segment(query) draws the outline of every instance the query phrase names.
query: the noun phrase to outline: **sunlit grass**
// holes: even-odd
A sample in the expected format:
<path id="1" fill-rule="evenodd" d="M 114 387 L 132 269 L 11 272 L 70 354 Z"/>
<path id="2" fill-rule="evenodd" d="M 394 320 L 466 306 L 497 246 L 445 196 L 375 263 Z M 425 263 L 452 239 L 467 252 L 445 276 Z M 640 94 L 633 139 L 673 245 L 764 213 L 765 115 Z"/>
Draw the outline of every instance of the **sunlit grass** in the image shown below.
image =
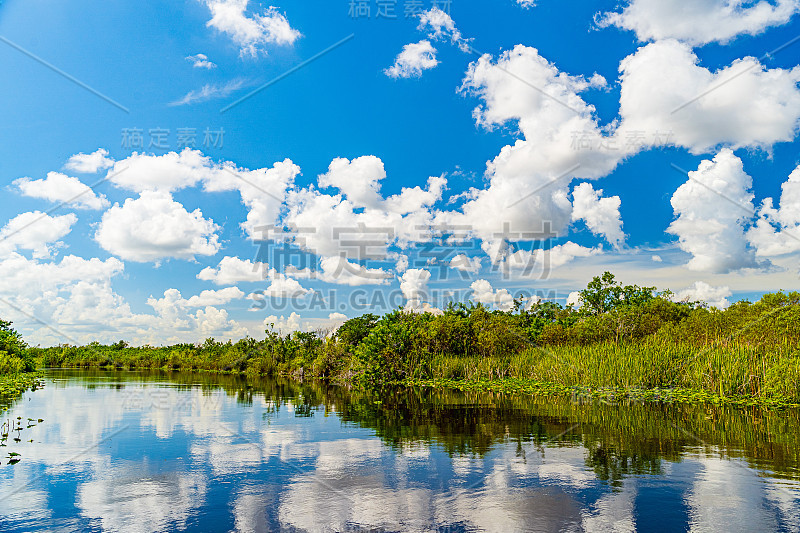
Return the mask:
<path id="1" fill-rule="evenodd" d="M 397 311 L 382 316 L 368 315 L 349 320 L 332 336 L 296 332 L 284 337 L 270 330 L 265 339 L 222 343 L 209 339 L 203 343 L 156 347 L 130 347 L 122 341 L 113 345 L 63 346 L 29 350 L 27 356 L 40 366 L 115 369 L 153 369 L 289 376 L 302 379 L 313 378 L 365 387 L 426 382 L 497 383 L 500 388 L 527 382 L 528 389 L 568 392 L 572 389 L 623 391 L 656 391 L 646 396 L 657 400 L 667 388 L 674 399 L 800 404 L 800 293 L 765 294 L 759 302 L 738 302 L 723 312 L 693 303 L 671 301 L 669 294 L 656 294 L 653 288 L 618 285 L 610 274 L 595 279 L 581 294 L 587 304 L 579 310 L 549 302 L 507 312 L 491 311 L 479 305 L 456 305 L 437 315 Z"/>
<path id="2" fill-rule="evenodd" d="M 794 402 L 800 402 L 800 358 L 797 351 L 788 347 L 781 349 L 767 349 L 749 346 L 701 347 L 677 343 L 671 345 L 651 340 L 634 343 L 605 343 L 587 346 L 562 346 L 531 348 L 517 354 L 492 357 L 463 356 L 457 357 L 441 355 L 435 356 L 430 363 L 430 378 L 476 381 L 510 378 L 569 386 L 634 389 L 679 388 L 707 391 L 721 397 L 732 396 L 779 399 Z"/>

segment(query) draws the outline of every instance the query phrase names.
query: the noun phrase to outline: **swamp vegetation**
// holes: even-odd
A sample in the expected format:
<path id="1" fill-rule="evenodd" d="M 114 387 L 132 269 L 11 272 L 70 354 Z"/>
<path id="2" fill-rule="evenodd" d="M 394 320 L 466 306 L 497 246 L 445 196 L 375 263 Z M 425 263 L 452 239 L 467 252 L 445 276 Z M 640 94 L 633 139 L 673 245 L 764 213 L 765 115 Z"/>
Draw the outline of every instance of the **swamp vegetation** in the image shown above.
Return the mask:
<path id="1" fill-rule="evenodd" d="M 398 384 L 453 388 L 465 391 L 521 392 L 531 394 L 560 394 L 608 400 L 625 398 L 748 405 L 788 406 L 800 404 L 800 292 L 766 294 L 758 302 L 740 301 L 725 310 L 710 308 L 699 302 L 675 302 L 671 292 L 618 283 L 610 272 L 595 277 L 581 293 L 580 308 L 544 301 L 530 305 L 520 301 L 509 311 L 491 311 L 482 305 L 454 304 L 438 314 L 397 310 L 382 316 L 367 314 L 347 321 L 332 334 L 299 332 L 285 334 L 269 329 L 263 341 L 250 338 L 224 343 L 209 339 L 200 344 L 130 347 L 124 340 L 108 346 L 95 343 L 84 346 L 63 345 L 47 348 L 27 348 L 14 355 L 0 345 L 0 368 L 12 375 L 39 367 L 189 371 L 205 371 L 263 376 L 284 376 L 377 389 Z M 25 345 L 5 322 L 5 338 Z"/>
<path id="2" fill-rule="evenodd" d="M 20 335 L 11 328 L 11 323 L 0 319 L 0 414 L 6 409 L 11 401 L 25 391 L 37 387 L 40 383 L 34 370 L 36 366 L 33 355 Z"/>

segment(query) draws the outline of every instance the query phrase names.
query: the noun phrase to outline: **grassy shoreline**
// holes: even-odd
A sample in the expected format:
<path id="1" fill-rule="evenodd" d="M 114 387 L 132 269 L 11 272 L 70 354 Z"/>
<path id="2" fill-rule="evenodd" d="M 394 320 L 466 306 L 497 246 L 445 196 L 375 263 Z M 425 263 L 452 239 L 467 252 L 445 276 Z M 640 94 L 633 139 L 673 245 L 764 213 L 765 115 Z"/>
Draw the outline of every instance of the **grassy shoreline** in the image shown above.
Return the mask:
<path id="1" fill-rule="evenodd" d="M 390 387 L 410 387 L 467 392 L 480 392 L 542 397 L 570 397 L 575 404 L 598 402 L 608 404 L 640 403 L 709 404 L 723 406 L 756 407 L 775 409 L 800 408 L 800 400 L 781 396 L 758 396 L 743 394 L 721 394 L 697 388 L 674 386 L 639 387 L 635 386 L 592 386 L 585 383 L 560 383 L 521 377 L 501 377 L 451 378 L 436 377 L 410 379 L 384 384 Z M 297 373 L 261 374 L 253 372 L 207 368 L 176 368 L 172 366 L 155 367 L 151 366 L 93 365 L 81 365 L 53 367 L 47 369 L 65 369 L 123 371 L 160 371 L 172 373 L 202 373 L 237 376 L 266 377 L 275 375 L 300 381 L 305 381 Z M 10 381 L 16 383 L 20 394 L 30 389 L 36 390 L 41 373 L 29 373 Z M 354 385 L 353 380 L 324 380 L 312 375 L 309 381 L 329 383 L 350 387 Z M 9 376 L 3 376 L 0 381 L 8 380 Z"/>
<path id="2" fill-rule="evenodd" d="M 721 396 L 704 390 L 667 387 L 658 387 L 650 389 L 601 387 L 595 388 L 578 385 L 565 385 L 549 382 L 511 378 L 488 380 L 463 380 L 441 379 L 410 380 L 403 385 L 436 389 L 451 389 L 463 392 L 487 392 L 505 394 L 517 394 L 535 397 L 546 397 L 551 396 L 564 397 L 569 396 L 575 404 L 598 402 L 608 404 L 644 403 L 697 404 L 710 404 L 722 406 L 749 407 L 758 407 L 772 409 L 800 408 L 800 402 L 781 398 L 770 398 L 746 396 Z"/>
<path id="3" fill-rule="evenodd" d="M 453 305 L 437 313 L 397 310 L 380 317 L 370 314 L 348 320 L 332 334 L 294 332 L 287 335 L 268 329 L 263 341 L 250 338 L 222 343 L 209 338 L 204 343 L 132 347 L 123 341 L 110 345 L 62 346 L 28 349 L 25 356 L 38 367 L 205 371 L 312 379 L 371 389 L 406 384 L 538 393 L 546 392 L 604 399 L 626 398 L 673 402 L 680 401 L 738 405 L 791 406 L 800 404 L 800 292 L 766 294 L 757 302 L 740 301 L 725 310 L 710 309 L 697 302 L 675 302 L 670 292 L 656 293 L 654 287 L 622 286 L 608 273 L 594 279 L 581 294 L 583 304 L 579 309 L 550 302 L 518 303 L 509 311 L 492 311 L 480 305 Z"/>
<path id="4" fill-rule="evenodd" d="M 800 367 L 797 350 L 790 346 L 761 347 L 748 345 L 700 346 L 677 342 L 668 344 L 658 339 L 645 339 L 639 342 L 601 343 L 585 346 L 558 346 L 533 348 L 506 357 L 455 357 L 441 356 L 431 359 L 429 376 L 409 382 L 439 386 L 449 386 L 462 390 L 487 390 L 499 392 L 523 392 L 533 394 L 565 394 L 580 398 L 592 398 L 605 401 L 632 400 L 725 404 L 748 406 L 793 407 L 800 406 Z"/>
<path id="5" fill-rule="evenodd" d="M 539 397 L 568 397 L 576 404 L 599 402 L 610 405 L 632 403 L 662 403 L 695 405 L 700 404 L 741 407 L 757 407 L 771 409 L 789 409 L 800 408 L 800 401 L 783 397 L 759 397 L 748 395 L 722 395 L 700 389 L 668 386 L 648 388 L 630 387 L 593 387 L 580 384 L 565 384 L 521 378 L 470 379 L 431 378 L 427 379 L 412 379 L 386 384 L 391 387 L 403 387 L 490 393 Z M 269 377 L 273 374 L 256 374 L 238 371 L 194 368 L 186 369 L 167 367 L 143 367 L 101 366 L 80 366 L 52 367 L 44 370 L 158 371 L 189 374 L 198 373 L 249 377 Z M 18 395 L 29 390 L 36 390 L 41 371 L 28 374 L 20 386 Z M 352 388 L 353 382 L 335 381 L 331 382 L 312 377 L 311 382 L 329 383 Z M 281 377 L 304 381 L 296 375 L 280 374 Z M 9 377 L 0 377 L 0 383 Z"/>

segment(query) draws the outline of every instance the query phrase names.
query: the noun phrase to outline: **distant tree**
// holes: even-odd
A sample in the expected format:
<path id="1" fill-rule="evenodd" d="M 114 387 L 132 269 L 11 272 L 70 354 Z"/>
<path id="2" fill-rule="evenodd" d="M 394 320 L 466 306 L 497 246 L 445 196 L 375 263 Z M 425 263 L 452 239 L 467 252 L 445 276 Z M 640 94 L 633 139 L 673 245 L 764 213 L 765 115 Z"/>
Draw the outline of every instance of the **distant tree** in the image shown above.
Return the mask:
<path id="1" fill-rule="evenodd" d="M 615 275 L 607 271 L 601 276 L 595 276 L 585 289 L 579 292 L 584 308 L 592 314 L 601 314 L 625 306 L 641 306 L 656 298 L 656 287 L 641 287 L 637 285 L 623 285 L 615 280 Z"/>

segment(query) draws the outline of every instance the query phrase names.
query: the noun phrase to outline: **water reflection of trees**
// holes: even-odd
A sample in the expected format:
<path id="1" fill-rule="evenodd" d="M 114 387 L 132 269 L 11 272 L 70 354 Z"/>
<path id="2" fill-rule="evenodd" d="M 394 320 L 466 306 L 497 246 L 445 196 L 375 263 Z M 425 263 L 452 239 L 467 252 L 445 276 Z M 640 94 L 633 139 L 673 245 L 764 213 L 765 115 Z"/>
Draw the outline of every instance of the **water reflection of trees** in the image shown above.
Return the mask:
<path id="1" fill-rule="evenodd" d="M 398 449 L 422 443 L 436 446 L 452 455 L 484 455 L 500 443 L 517 444 L 518 454 L 524 454 L 523 443 L 533 443 L 545 453 L 547 447 L 580 446 L 586 450 L 586 462 L 599 478 L 615 484 L 628 475 L 662 474 L 662 460 L 678 462 L 691 450 L 746 459 L 752 467 L 770 472 L 779 477 L 800 479 L 800 411 L 725 407 L 705 405 L 638 403 L 623 404 L 579 403 L 569 399 L 427 389 L 390 389 L 379 392 L 367 392 L 311 382 L 212 374 L 81 371 L 66 373 L 84 380 L 87 386 L 130 387 L 148 383 L 168 382 L 179 389 L 199 389 L 208 395 L 221 390 L 241 404 L 250 406 L 257 398 L 269 403 L 276 412 L 290 404 L 295 417 L 335 413 L 344 423 L 372 429 L 389 446 Z"/>

